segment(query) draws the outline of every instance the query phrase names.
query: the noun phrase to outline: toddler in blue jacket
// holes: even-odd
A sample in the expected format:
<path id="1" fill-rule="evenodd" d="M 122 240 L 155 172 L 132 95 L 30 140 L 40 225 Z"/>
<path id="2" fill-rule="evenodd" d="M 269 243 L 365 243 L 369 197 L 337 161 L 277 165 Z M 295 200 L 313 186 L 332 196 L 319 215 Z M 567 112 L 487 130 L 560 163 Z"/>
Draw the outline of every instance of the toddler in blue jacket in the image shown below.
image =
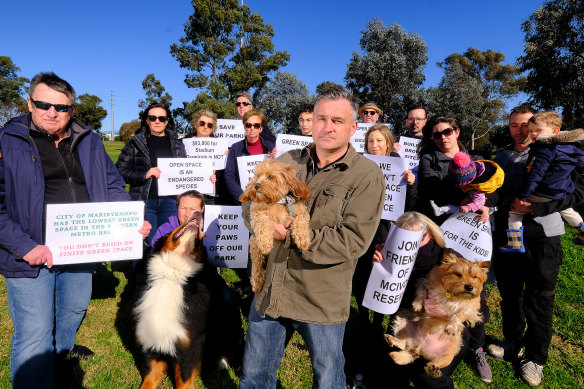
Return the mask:
<path id="1" fill-rule="evenodd" d="M 579 142 L 584 139 L 584 130 L 578 129 L 570 131 L 560 132 L 562 121 L 561 117 L 555 112 L 546 111 L 535 114 L 529 121 L 529 137 L 531 142 L 526 170 L 526 175 L 519 196 L 514 202 L 527 201 L 534 203 L 542 203 L 566 198 L 566 194 L 574 191 L 575 186 L 570 176 L 574 169 L 582 169 L 584 165 L 584 153 L 579 147 Z M 508 244 L 500 250 L 506 252 L 526 252 L 523 243 L 523 229 L 522 220 L 524 213 L 510 211 L 509 215 Z M 572 207 L 559 212 L 568 224 L 576 230 L 577 236 L 573 243 L 584 245 L 584 223 L 582 217 Z"/>

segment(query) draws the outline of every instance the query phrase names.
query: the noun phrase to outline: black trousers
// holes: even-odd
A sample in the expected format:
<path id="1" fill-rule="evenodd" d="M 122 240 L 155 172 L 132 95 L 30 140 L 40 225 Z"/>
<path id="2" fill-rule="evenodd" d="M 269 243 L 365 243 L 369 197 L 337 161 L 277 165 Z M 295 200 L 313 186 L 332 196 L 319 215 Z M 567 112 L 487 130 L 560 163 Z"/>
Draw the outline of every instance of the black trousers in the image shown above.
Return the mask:
<path id="1" fill-rule="evenodd" d="M 525 253 L 505 253 L 497 252 L 493 259 L 495 275 L 502 300 L 500 304 L 502 313 L 503 325 L 503 331 L 505 339 L 519 346 L 525 346 L 525 358 L 542 365 L 548 360 L 548 350 L 552 337 L 552 320 L 555 291 L 559 270 L 563 257 L 560 236 L 553 237 L 534 239 L 524 239 Z"/>

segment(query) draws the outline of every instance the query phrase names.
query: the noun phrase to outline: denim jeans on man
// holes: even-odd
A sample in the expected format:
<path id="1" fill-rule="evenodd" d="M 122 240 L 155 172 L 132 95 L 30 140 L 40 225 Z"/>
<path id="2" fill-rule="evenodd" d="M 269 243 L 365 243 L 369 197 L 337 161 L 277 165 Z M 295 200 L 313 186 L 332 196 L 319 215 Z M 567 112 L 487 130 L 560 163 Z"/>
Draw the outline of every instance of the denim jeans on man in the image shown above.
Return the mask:
<path id="1" fill-rule="evenodd" d="M 158 227 L 167 222 L 170 217 L 177 212 L 177 206 L 175 198 L 171 197 L 167 197 L 163 198 L 150 198 L 147 200 L 146 211 L 146 219 L 152 226 L 151 231 L 145 242 L 150 245 L 151 241 L 155 234 Z"/>
<path id="2" fill-rule="evenodd" d="M 14 388 L 52 388 L 54 382 L 55 354 L 66 354 L 71 350 L 74 344 L 77 331 L 83 319 L 91 297 L 93 264 L 79 265 L 55 266 L 50 269 L 42 268 L 37 278 L 6 278 L 6 282 L 9 311 L 14 326 L 10 362 L 11 379 Z"/>
<path id="3" fill-rule="evenodd" d="M 333 325 L 325 325 L 306 323 L 284 318 L 273 319 L 266 315 L 263 319 L 256 312 L 254 299 L 250 311 L 246 340 L 243 367 L 243 374 L 239 385 L 240 389 L 276 388 L 276 373 L 281 362 L 284 350 L 287 331 L 297 330 L 303 338 L 308 348 L 311 358 L 314 377 L 313 382 L 313 388 L 327 388 L 338 389 L 345 388 L 344 357 L 342 350 L 345 323 Z"/>

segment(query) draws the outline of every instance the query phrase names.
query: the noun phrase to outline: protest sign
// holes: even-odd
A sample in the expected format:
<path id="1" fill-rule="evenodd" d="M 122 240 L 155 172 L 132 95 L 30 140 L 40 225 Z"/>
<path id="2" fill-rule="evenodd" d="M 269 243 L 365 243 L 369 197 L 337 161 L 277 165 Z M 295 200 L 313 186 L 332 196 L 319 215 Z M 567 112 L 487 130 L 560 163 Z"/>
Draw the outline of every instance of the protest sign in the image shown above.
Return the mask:
<path id="1" fill-rule="evenodd" d="M 286 134 L 278 134 L 276 142 L 277 156 L 281 155 L 288 151 L 296 149 L 301 149 L 313 142 L 313 138 L 310 136 L 290 135 Z"/>
<path id="2" fill-rule="evenodd" d="M 407 164 L 406 169 L 412 169 L 419 165 L 419 158 L 417 150 L 418 144 L 420 143 L 421 139 L 402 136 L 399 139 L 399 141 L 401 148 L 398 153 L 400 157 L 408 161 L 408 166 Z"/>
<path id="3" fill-rule="evenodd" d="M 268 158 L 268 154 L 261 154 L 259 155 L 254 155 L 237 157 L 237 161 L 240 181 L 241 186 L 244 191 L 249 181 L 253 178 L 255 167 L 257 165 L 267 158 Z"/>
<path id="4" fill-rule="evenodd" d="M 142 227 L 144 219 L 144 203 L 140 201 L 129 201 L 127 202 L 106 202 L 63 204 L 48 204 L 46 214 L 46 244 L 50 249 L 53 256 L 53 265 L 59 265 L 133 259 L 138 259 L 142 258 L 143 239 L 138 230 Z"/>
<path id="5" fill-rule="evenodd" d="M 406 161 L 397 157 L 370 155 L 372 154 L 365 154 L 363 155 L 378 164 L 382 171 L 385 179 L 385 199 L 381 218 L 387 220 L 395 221 L 400 215 L 404 213 L 406 194 L 407 184 L 402 180 L 402 176 L 405 170 Z"/>
<path id="6" fill-rule="evenodd" d="M 196 160 L 211 161 L 214 170 L 221 170 L 225 168 L 226 151 L 228 150 L 228 143 L 227 139 L 223 138 L 199 137 L 200 138 L 195 137 L 193 138 L 183 138 L 183 142 L 186 150 L 187 156 Z"/>
<path id="7" fill-rule="evenodd" d="M 353 135 L 350 140 L 350 142 L 358 153 L 364 153 L 365 149 L 364 145 L 365 135 L 371 126 L 376 125 L 373 123 L 358 123 L 358 127 Z"/>
<path id="8" fill-rule="evenodd" d="M 242 120 L 236 119 L 217 119 L 217 129 L 214 134 L 215 138 L 222 138 L 227 139 L 229 148 L 233 144 L 245 138 L 245 133 L 243 124 Z"/>
<path id="9" fill-rule="evenodd" d="M 191 158 L 158 158 L 158 166 L 161 170 L 161 174 L 158 180 L 158 192 L 160 196 L 177 195 L 189 190 L 195 190 L 205 194 L 214 194 L 214 185 L 209 178 L 213 172 L 212 161 L 206 160 L 194 160 Z"/>
<path id="10" fill-rule="evenodd" d="M 465 213 L 456 212 L 440 226 L 444 235 L 445 243 L 445 247 L 451 248 L 457 251 L 464 258 L 474 262 L 485 261 L 490 261 L 492 253 L 492 247 L 491 226 L 489 220 L 486 223 L 476 220 L 477 213 Z"/>
<path id="11" fill-rule="evenodd" d="M 424 230 L 416 231 L 405 230 L 392 225 L 382 252 L 384 257 L 384 261 L 380 263 L 374 263 L 364 296 L 363 305 L 364 306 L 382 314 L 394 314 L 398 309 L 400 304 L 413 268 L 423 234 Z"/>
<path id="12" fill-rule="evenodd" d="M 246 268 L 248 260 L 249 232 L 245 225 L 241 216 L 241 206 L 227 206 L 205 205 L 205 211 L 204 224 L 205 236 L 203 240 L 203 244 L 207 249 L 209 262 L 219 267 L 238 268 Z"/>

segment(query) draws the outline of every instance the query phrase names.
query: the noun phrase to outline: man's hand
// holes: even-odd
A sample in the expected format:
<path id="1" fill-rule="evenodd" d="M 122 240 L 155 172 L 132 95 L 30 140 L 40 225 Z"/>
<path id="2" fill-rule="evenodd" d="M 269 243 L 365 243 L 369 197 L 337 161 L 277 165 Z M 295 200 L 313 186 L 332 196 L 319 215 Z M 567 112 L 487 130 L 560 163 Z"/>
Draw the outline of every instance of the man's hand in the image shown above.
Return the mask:
<path id="1" fill-rule="evenodd" d="M 22 257 L 27 263 L 32 266 L 46 264 L 47 267 L 51 269 L 53 262 L 52 254 L 48 246 L 44 245 L 38 245 Z"/>
<path id="2" fill-rule="evenodd" d="M 531 202 L 521 200 L 517 198 L 515 198 L 511 206 L 511 210 L 516 212 L 523 213 L 533 213 L 533 208 L 532 210 Z"/>
<path id="3" fill-rule="evenodd" d="M 143 236 L 143 239 L 146 239 L 151 231 L 152 227 L 152 226 L 148 221 L 144 220 L 142 227 L 137 231 Z"/>
<path id="4" fill-rule="evenodd" d="M 284 225 L 278 223 L 274 223 L 273 239 L 279 241 L 284 241 L 286 238 L 287 229 L 290 227 L 293 222 L 294 218 Z"/>

